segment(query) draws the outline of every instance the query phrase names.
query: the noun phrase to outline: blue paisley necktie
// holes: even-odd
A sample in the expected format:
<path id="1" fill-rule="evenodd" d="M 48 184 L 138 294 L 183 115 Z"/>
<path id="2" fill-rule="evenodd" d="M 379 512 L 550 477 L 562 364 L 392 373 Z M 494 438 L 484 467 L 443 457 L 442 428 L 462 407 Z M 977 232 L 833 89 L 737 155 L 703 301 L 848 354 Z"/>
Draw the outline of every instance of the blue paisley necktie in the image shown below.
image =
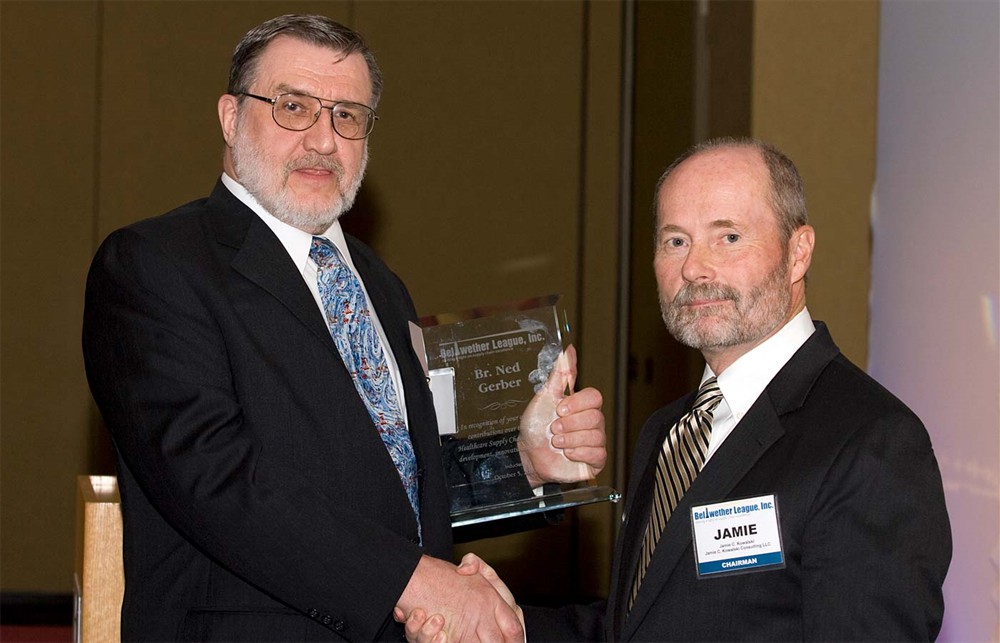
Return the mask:
<path id="1" fill-rule="evenodd" d="M 318 287 L 332 337 L 351 375 L 358 393 L 366 405 L 372 420 L 396 467 L 419 525 L 419 496 L 416 460 L 409 433 L 401 412 L 399 400 L 378 334 L 372 319 L 360 282 L 345 262 L 336 246 L 326 239 L 313 236 L 310 256 L 318 268 Z"/>

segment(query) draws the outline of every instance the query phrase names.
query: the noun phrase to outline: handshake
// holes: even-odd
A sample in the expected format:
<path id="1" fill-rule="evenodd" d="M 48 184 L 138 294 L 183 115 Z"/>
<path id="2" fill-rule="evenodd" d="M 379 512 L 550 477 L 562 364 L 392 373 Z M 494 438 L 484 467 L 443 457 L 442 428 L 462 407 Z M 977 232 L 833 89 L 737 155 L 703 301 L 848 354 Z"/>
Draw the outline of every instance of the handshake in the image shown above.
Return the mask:
<path id="1" fill-rule="evenodd" d="M 459 566 L 428 556 L 422 556 L 394 610 L 395 620 L 405 624 L 406 638 L 413 643 L 436 643 L 469 641 L 510 642 L 522 643 L 525 639 L 523 616 L 511 593 L 492 568 L 471 552 L 465 556 Z M 600 392 L 591 387 L 572 394 L 577 370 L 575 349 L 570 345 L 558 359 L 543 389 L 537 393 L 521 416 L 518 447 L 525 474 L 533 487 L 548 482 L 573 482 L 595 478 L 606 463 L 605 426 Z"/>
<path id="2" fill-rule="evenodd" d="M 457 567 L 445 561 L 423 556 L 394 610 L 394 618 L 405 625 L 406 639 L 411 643 L 437 643 L 470 641 L 523 643 L 525 636 L 523 615 L 512 594 L 493 569 L 475 554 L 468 553 Z"/>

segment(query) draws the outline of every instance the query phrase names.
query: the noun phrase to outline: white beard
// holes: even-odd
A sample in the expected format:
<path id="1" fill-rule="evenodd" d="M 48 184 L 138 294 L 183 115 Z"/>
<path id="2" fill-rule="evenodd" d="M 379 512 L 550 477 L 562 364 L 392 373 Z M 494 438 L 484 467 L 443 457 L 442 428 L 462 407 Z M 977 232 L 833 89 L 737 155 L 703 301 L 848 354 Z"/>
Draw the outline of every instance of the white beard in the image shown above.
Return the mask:
<path id="1" fill-rule="evenodd" d="M 232 147 L 232 159 L 238 180 L 270 214 L 289 225 L 313 234 L 323 232 L 353 206 L 364 176 L 368 161 L 368 149 L 366 145 L 358 172 L 345 187 L 345 169 L 337 158 L 308 154 L 288 162 L 281 169 L 280 175 L 276 175 L 272 167 L 266 164 L 264 150 L 248 137 L 242 134 L 246 129 L 238 126 Z M 321 203 L 305 209 L 287 189 L 288 176 L 295 170 L 303 167 L 323 168 L 334 173 L 338 183 L 338 194 L 327 203 Z"/>

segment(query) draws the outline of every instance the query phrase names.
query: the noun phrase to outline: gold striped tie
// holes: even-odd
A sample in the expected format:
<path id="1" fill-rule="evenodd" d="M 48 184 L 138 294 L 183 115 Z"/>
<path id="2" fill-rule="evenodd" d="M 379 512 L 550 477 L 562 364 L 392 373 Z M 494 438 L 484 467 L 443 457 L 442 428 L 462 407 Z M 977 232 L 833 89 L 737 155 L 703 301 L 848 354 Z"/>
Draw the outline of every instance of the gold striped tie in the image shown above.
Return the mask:
<path id="1" fill-rule="evenodd" d="M 704 465 L 709 446 L 713 413 L 724 397 L 714 376 L 705 381 L 699 390 L 693 407 L 677 421 L 667 434 L 660 452 L 655 473 L 654 495 L 634 582 L 628 604 L 628 610 L 632 609 L 641 583 L 652 558 L 653 552 L 671 514 Z"/>

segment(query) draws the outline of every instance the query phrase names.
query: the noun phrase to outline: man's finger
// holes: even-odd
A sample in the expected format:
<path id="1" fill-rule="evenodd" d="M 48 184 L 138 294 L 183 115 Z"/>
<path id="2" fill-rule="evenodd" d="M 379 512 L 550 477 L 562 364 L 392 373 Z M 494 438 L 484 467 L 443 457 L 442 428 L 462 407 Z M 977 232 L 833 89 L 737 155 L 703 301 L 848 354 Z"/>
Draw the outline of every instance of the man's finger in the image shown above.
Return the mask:
<path id="1" fill-rule="evenodd" d="M 600 410 L 603 404 L 603 397 L 599 390 L 592 387 L 588 387 L 563 398 L 559 403 L 557 412 L 560 417 L 565 417 L 577 413 L 591 409 Z"/>
<path id="2" fill-rule="evenodd" d="M 482 568 L 487 563 L 475 554 L 470 552 L 464 555 L 457 569 L 458 573 L 465 576 L 470 576 L 480 573 Z"/>
<path id="3" fill-rule="evenodd" d="M 587 464 L 590 468 L 594 470 L 595 475 L 601 471 L 606 464 L 607 458 L 607 453 L 605 449 L 592 447 L 579 447 L 581 448 L 568 449 L 563 452 L 568 460 Z"/>
<path id="4" fill-rule="evenodd" d="M 408 641 L 414 641 L 418 640 L 420 630 L 426 622 L 426 613 L 421 608 L 415 608 L 405 620 L 404 629 Z"/>
<path id="5" fill-rule="evenodd" d="M 501 639 L 504 643 L 524 643 L 524 630 L 521 622 L 517 615 L 512 608 L 506 605 L 499 605 L 494 611 L 496 618 L 496 632 L 500 635 Z"/>
<path id="6" fill-rule="evenodd" d="M 551 430 L 553 435 L 552 442 L 553 446 L 561 448 L 584 446 L 603 446 L 606 441 L 603 417 L 599 411 L 589 410 L 553 422 Z"/>

